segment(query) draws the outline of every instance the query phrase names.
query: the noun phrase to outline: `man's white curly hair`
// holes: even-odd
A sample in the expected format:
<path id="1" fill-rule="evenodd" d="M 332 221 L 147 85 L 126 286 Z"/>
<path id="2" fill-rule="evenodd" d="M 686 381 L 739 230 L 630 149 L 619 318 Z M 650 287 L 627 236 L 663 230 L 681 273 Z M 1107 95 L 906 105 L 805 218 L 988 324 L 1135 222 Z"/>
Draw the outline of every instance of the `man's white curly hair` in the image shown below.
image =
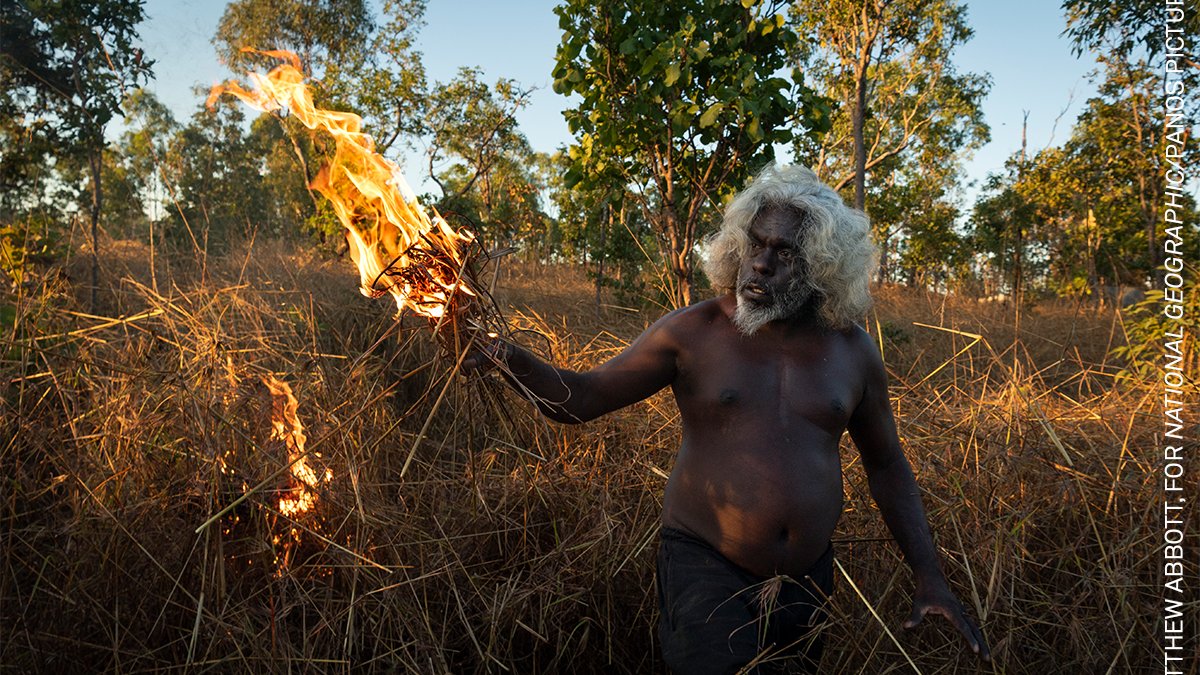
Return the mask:
<path id="1" fill-rule="evenodd" d="M 862 212 L 848 207 L 838 193 L 820 181 L 809 168 L 797 165 L 769 165 L 758 174 L 747 187 L 738 194 L 725 210 L 721 228 L 708 238 L 703 270 L 719 293 L 736 290 L 740 264 L 749 247 L 748 231 L 757 215 L 768 209 L 781 207 L 801 213 L 804 218 L 795 243 L 804 263 L 812 288 L 821 298 L 819 313 L 822 320 L 833 329 L 844 329 L 861 320 L 872 303 L 868 284 L 877 264 L 876 248 L 871 240 L 868 217 Z"/>

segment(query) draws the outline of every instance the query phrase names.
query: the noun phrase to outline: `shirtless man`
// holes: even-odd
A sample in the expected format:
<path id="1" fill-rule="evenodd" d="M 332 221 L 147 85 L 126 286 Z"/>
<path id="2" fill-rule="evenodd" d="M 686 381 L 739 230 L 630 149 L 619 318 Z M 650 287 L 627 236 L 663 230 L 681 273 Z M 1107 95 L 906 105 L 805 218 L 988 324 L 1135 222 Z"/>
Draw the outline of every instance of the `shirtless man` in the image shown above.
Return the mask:
<path id="1" fill-rule="evenodd" d="M 639 401 L 670 385 L 682 417 L 682 443 L 665 491 L 662 537 L 658 559 L 659 630 L 665 662 L 675 673 L 733 673 L 748 665 L 779 666 L 788 660 L 814 671 L 822 651 L 819 629 L 833 577 L 831 537 L 844 507 L 838 439 L 848 430 L 860 454 L 873 497 L 916 578 L 914 605 L 905 628 L 917 625 L 927 613 L 943 615 L 960 631 L 973 651 L 989 659 L 988 647 L 943 576 L 911 468 L 902 451 L 890 407 L 884 366 L 873 340 L 856 324 L 869 306 L 868 282 L 875 262 L 866 215 L 848 208 L 837 194 L 803 167 L 769 167 L 728 206 L 721 230 L 709 241 L 705 271 L 722 295 L 666 314 L 615 358 L 585 373 L 554 368 L 518 346 L 496 342 L 465 358 L 464 365 L 473 370 L 497 365 L 511 385 L 532 396 L 541 413 L 559 422 L 581 423 Z"/>

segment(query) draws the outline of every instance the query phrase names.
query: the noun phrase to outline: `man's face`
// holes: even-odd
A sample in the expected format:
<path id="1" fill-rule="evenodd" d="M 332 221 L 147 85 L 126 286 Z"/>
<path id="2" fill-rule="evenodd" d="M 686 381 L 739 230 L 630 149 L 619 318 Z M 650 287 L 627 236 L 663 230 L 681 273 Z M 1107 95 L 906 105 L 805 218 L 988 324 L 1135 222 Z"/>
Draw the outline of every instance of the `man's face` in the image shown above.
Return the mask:
<path id="1" fill-rule="evenodd" d="M 795 211 L 779 208 L 770 208 L 759 213 L 748 231 L 750 245 L 741 263 L 736 291 L 737 306 L 733 319 L 738 329 L 748 337 L 769 322 L 794 316 L 813 295 L 802 257 L 795 244 L 801 223 Z"/>

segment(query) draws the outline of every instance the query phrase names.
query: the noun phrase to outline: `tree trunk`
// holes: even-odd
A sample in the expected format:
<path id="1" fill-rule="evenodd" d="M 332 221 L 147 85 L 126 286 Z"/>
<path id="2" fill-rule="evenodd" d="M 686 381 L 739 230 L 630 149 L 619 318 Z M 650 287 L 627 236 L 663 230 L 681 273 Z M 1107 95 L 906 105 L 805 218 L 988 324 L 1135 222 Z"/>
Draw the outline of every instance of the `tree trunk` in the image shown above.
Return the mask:
<path id="1" fill-rule="evenodd" d="M 688 260 L 688 251 L 683 251 L 679 253 L 678 268 L 679 283 L 678 290 L 678 307 L 685 307 L 690 305 L 692 301 L 692 270 Z"/>
<path id="2" fill-rule="evenodd" d="M 90 212 L 90 232 L 92 251 L 90 311 L 95 314 L 97 308 L 97 294 L 99 279 L 98 244 L 98 222 L 100 217 L 102 198 L 101 178 L 102 156 L 102 149 L 95 148 L 90 151 L 88 157 L 92 183 L 92 198 Z"/>
<path id="3" fill-rule="evenodd" d="M 1014 307 L 1014 336 L 1013 341 L 1014 373 L 1017 355 L 1016 344 L 1020 341 L 1021 325 L 1021 311 L 1023 299 L 1023 258 L 1024 234 L 1024 213 L 1022 217 L 1015 218 L 1015 242 L 1013 268 L 1012 296 Z M 1026 162 L 1027 138 L 1027 122 L 1029 111 L 1024 111 L 1023 119 L 1020 161 L 1017 171 L 1017 182 L 1018 186 L 1022 184 Z M 1024 203 L 1024 196 L 1020 196 L 1020 201 Z"/>
<path id="4" fill-rule="evenodd" d="M 612 208 L 611 203 L 605 203 L 605 216 L 601 221 L 600 239 L 597 254 L 595 257 L 597 261 L 597 270 L 595 284 L 595 308 L 597 320 L 600 318 L 601 292 L 604 276 L 605 253 L 607 232 L 611 225 L 612 221 Z"/>
<path id="5" fill-rule="evenodd" d="M 879 238 L 879 263 L 876 272 L 876 283 L 882 285 L 888 282 L 890 274 L 889 262 L 890 258 L 890 231 L 885 231 Z"/>
<path id="6" fill-rule="evenodd" d="M 687 240 L 680 231 L 680 224 L 678 215 L 673 208 L 667 207 L 664 211 L 663 215 L 669 250 L 668 254 L 671 278 L 674 283 L 673 287 L 668 289 L 670 302 L 675 309 L 687 306 L 691 300 L 691 277 L 688 262 L 688 247 Z"/>
<path id="7" fill-rule="evenodd" d="M 865 181 L 866 151 L 864 137 L 864 123 L 866 104 L 866 69 L 864 65 L 856 76 L 856 97 L 854 109 L 852 115 L 852 131 L 854 147 L 854 207 L 861 211 L 865 211 Z"/>

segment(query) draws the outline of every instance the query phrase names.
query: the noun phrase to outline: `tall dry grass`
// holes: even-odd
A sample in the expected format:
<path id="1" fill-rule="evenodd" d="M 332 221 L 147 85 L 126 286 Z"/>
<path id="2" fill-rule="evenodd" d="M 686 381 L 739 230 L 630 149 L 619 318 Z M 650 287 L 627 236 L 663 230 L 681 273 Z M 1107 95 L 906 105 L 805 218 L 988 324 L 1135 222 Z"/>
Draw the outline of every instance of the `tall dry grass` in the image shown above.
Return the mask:
<path id="1" fill-rule="evenodd" d="M 587 425 L 563 428 L 532 416 L 532 407 L 489 380 L 467 381 L 452 374 L 421 321 L 392 321 L 388 304 L 359 297 L 348 264 L 263 241 L 204 262 L 160 256 L 152 276 L 141 245 L 110 241 L 101 253 L 106 282 L 97 311 L 86 313 L 73 269 L 48 274 L 2 298 L 17 314 L 4 343 L 0 498 L 0 665 L 14 672 L 578 672 L 658 672 L 653 564 L 662 492 L 679 437 L 677 413 L 667 393 Z M 902 634 L 912 582 L 875 509 L 852 445 L 844 449 L 846 511 L 834 543 L 841 567 L 824 664 L 828 672 L 1139 672 L 1155 666 L 1160 511 L 1156 473 L 1158 417 L 1155 388 L 1143 383 L 1116 384 L 1106 350 L 1124 339 L 1114 315 L 1069 305 L 1031 309 L 1016 340 L 1010 310 L 964 300 L 888 290 L 870 320 L 890 368 L 899 426 L 952 582 L 992 642 L 994 665 L 979 665 L 948 626 L 932 622 Z M 593 290 L 577 269 L 506 269 L 497 290 L 515 327 L 531 329 L 528 343 L 566 366 L 585 367 L 613 355 L 657 315 L 595 304 Z M 260 382 L 268 373 L 292 385 L 308 439 L 309 462 L 333 472 L 313 514 L 289 520 L 276 507 L 287 482 L 287 450 L 270 432 L 271 404 Z"/>

